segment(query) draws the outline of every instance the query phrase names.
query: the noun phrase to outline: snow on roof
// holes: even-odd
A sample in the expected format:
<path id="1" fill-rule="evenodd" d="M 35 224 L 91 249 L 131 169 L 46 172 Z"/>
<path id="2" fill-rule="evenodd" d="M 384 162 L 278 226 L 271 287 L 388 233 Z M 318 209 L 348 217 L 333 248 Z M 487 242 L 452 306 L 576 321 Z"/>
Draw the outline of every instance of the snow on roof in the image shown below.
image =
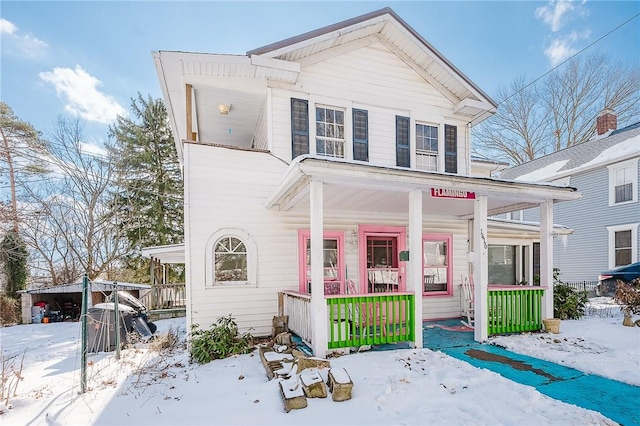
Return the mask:
<path id="1" fill-rule="evenodd" d="M 547 180 L 551 180 L 569 161 L 568 159 L 565 160 L 557 161 L 550 164 L 541 168 L 517 177 L 513 180 L 519 181 L 528 182 L 535 182 Z"/>
<path id="2" fill-rule="evenodd" d="M 606 149 L 594 159 L 582 165 L 581 168 L 587 168 L 602 164 L 603 165 L 609 163 L 613 160 L 626 157 L 635 154 L 640 154 L 640 134 L 634 137 L 626 140 L 616 145 L 610 147 Z"/>

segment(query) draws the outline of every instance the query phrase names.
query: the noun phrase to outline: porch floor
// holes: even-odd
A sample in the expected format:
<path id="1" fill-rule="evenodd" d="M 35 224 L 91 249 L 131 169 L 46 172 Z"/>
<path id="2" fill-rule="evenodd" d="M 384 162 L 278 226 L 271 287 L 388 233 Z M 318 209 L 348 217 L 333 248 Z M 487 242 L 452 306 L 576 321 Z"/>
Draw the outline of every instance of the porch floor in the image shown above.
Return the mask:
<path id="1" fill-rule="evenodd" d="M 459 319 L 423 322 L 423 337 L 424 347 L 435 351 L 439 351 L 475 366 L 493 371 L 508 379 L 525 385 L 532 386 L 542 393 L 552 398 L 598 412 L 621 424 L 628 425 L 640 425 L 640 412 L 633 409 L 634 401 L 640 400 L 640 387 L 589 374 L 553 363 L 508 351 L 497 346 L 475 342 L 473 330 L 461 324 Z"/>

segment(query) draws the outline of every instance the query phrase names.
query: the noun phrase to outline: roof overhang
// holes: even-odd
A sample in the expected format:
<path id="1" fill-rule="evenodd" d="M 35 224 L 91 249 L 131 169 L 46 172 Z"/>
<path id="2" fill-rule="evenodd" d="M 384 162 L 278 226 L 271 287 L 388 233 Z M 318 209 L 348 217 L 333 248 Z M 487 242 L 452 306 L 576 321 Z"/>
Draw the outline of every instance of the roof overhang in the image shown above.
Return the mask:
<path id="1" fill-rule="evenodd" d="M 474 200 L 433 197 L 431 189 L 451 189 L 471 193 L 476 197 L 487 196 L 489 216 L 535 207 L 546 202 L 558 202 L 576 200 L 583 196 L 575 188 L 543 183 L 530 183 L 509 181 L 486 177 L 467 176 L 407 169 L 400 167 L 378 166 L 367 163 L 313 156 L 301 156 L 292 162 L 277 188 L 266 201 L 265 206 L 283 211 L 309 209 L 309 182 L 314 181 L 324 182 L 324 211 L 352 210 L 357 211 L 376 211 L 392 213 L 406 213 L 408 209 L 408 193 L 416 189 L 423 189 L 423 214 L 444 215 L 472 219 L 474 211 Z"/>
<path id="2" fill-rule="evenodd" d="M 141 253 L 143 257 L 157 260 L 164 264 L 182 264 L 186 262 L 185 257 L 185 246 L 184 243 L 181 244 L 147 247 L 142 249 Z"/>
<path id="3" fill-rule="evenodd" d="M 151 285 L 133 283 L 106 281 L 98 280 L 88 281 L 92 292 L 107 291 L 113 291 L 117 284 L 118 290 L 147 290 L 151 288 Z M 36 294 L 41 294 L 46 293 L 50 294 L 55 293 L 78 293 L 82 292 L 83 283 L 72 283 L 49 287 L 33 288 L 19 291 L 19 293 Z"/>

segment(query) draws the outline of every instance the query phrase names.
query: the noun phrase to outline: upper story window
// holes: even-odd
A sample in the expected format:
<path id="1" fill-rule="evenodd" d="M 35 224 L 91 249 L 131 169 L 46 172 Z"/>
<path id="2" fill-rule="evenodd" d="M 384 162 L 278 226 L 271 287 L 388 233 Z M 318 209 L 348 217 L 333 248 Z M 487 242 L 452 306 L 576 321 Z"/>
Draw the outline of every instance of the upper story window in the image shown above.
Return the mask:
<path id="1" fill-rule="evenodd" d="M 633 202 L 637 202 L 638 190 L 638 159 L 634 159 L 609 166 L 609 204 L 610 206 Z"/>
<path id="2" fill-rule="evenodd" d="M 416 168 L 431 171 L 438 171 L 438 127 L 434 126 L 420 124 L 416 124 Z"/>
<path id="3" fill-rule="evenodd" d="M 607 227 L 609 234 L 609 268 L 627 265 L 635 262 L 638 257 L 637 249 L 638 245 L 637 239 L 639 223 L 620 225 Z"/>
<path id="4" fill-rule="evenodd" d="M 323 155 L 331 157 L 344 158 L 345 148 L 344 117 L 344 111 L 327 107 L 316 106 L 316 154 Z"/>

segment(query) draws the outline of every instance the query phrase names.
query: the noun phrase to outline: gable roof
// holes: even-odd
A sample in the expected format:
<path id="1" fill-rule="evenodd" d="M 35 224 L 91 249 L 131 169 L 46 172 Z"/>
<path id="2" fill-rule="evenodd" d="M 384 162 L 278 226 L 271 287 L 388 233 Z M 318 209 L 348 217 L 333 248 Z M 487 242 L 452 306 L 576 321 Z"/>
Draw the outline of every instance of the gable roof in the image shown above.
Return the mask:
<path id="1" fill-rule="evenodd" d="M 592 169 L 605 167 L 610 164 L 640 156 L 640 122 L 612 132 L 608 137 L 588 141 L 536 159 L 503 171 L 499 178 L 520 181 L 550 181 L 578 173 L 582 173 Z"/>
<path id="2" fill-rule="evenodd" d="M 385 8 L 280 41 L 248 51 L 247 57 L 260 56 L 295 62 L 300 62 L 313 56 L 322 57 L 322 53 L 336 47 L 357 41 L 358 46 L 380 41 L 402 58 L 429 82 L 452 93 L 461 104 L 456 107 L 460 110 L 491 112 L 491 114 L 484 114 L 482 119 L 488 118 L 497 108 L 497 103 L 483 91 L 390 8 Z"/>

